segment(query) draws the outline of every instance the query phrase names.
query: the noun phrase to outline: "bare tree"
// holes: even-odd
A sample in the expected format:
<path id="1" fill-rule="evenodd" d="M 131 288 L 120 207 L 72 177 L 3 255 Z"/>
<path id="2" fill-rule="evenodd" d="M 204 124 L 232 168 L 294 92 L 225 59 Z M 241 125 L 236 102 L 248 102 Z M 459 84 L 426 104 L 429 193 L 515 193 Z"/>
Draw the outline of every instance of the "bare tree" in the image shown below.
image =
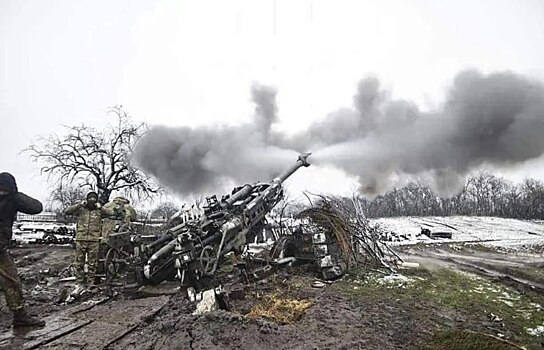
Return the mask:
<path id="1" fill-rule="evenodd" d="M 86 194 L 82 187 L 72 185 L 64 186 L 60 183 L 59 186 L 51 192 L 48 201 L 51 207 L 55 211 L 60 211 L 69 206 L 84 199 Z"/>
<path id="2" fill-rule="evenodd" d="M 522 214 L 524 218 L 539 219 L 544 219 L 544 184 L 540 181 L 533 179 L 525 179 L 520 186 L 521 190 L 520 206 L 522 209 Z"/>
<path id="3" fill-rule="evenodd" d="M 162 202 L 155 208 L 151 211 L 151 217 L 159 217 L 168 220 L 177 212 L 178 212 L 180 208 L 175 204 L 171 202 Z"/>
<path id="4" fill-rule="evenodd" d="M 67 132 L 63 137 L 53 134 L 46 138 L 41 138 L 38 144 L 31 145 L 25 151 L 29 153 L 33 161 L 44 163 L 40 170 L 48 175 L 50 181 L 54 181 L 60 187 L 65 187 L 74 184 L 97 190 L 99 194 L 99 201 L 103 203 L 107 202 L 112 192 L 117 191 L 125 193 L 129 197 L 138 199 L 151 196 L 159 191 L 159 187 L 154 184 L 150 178 L 130 162 L 133 147 L 146 128 L 145 124 L 134 124 L 129 116 L 119 105 L 108 110 L 108 114 L 115 116 L 115 123 L 110 124 L 103 130 L 98 130 L 84 125 L 78 126 L 66 126 Z"/>

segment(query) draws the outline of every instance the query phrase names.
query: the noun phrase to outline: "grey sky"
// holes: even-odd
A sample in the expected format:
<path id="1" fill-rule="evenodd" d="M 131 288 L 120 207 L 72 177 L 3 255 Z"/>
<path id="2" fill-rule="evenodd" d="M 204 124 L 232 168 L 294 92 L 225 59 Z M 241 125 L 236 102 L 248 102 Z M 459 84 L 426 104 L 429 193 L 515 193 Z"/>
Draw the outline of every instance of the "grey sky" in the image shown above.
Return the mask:
<path id="1" fill-rule="evenodd" d="M 27 156 L 17 154 L 37 136 L 61 131 L 61 124 L 105 123 L 107 107 L 122 103 L 135 119 L 154 124 L 193 126 L 209 124 L 235 124 L 248 121 L 254 107 L 250 102 L 251 86 L 255 81 L 276 87 L 280 129 L 300 131 L 311 123 L 342 107 L 350 107 L 359 80 L 367 75 L 376 75 L 395 97 L 413 100 L 423 109 L 435 109 L 444 99 L 445 90 L 457 72 L 466 68 L 475 68 L 487 73 L 499 70 L 510 70 L 544 81 L 544 3 L 540 1 L 297 1 L 86 1 L 46 1 L 0 0 L 0 150 L 0 170 L 14 173 L 22 190 L 43 199 L 48 195 L 47 185 Z M 291 187 L 343 192 L 351 191 L 353 182 L 328 180 L 340 178 L 337 170 L 308 168 L 305 176 L 292 177 Z M 544 177 L 542 161 L 533 161 L 525 167 L 509 172 L 513 176 Z M 321 179 L 309 184 L 309 177 Z"/>

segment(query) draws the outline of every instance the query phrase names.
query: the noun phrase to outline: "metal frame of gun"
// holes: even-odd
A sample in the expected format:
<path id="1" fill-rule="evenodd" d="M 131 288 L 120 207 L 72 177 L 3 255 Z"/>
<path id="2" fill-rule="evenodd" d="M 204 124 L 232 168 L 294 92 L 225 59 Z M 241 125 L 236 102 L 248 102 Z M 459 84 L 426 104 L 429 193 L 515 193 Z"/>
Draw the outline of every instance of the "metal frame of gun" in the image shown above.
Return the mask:
<path id="1" fill-rule="evenodd" d="M 165 235 L 153 242 L 142 246 L 139 251 L 141 261 L 146 261 L 141 270 L 144 282 L 151 283 L 159 283 L 163 280 L 176 276 L 184 287 L 194 287 L 203 276 L 213 276 L 227 254 L 231 252 L 241 253 L 247 241 L 248 232 L 261 228 L 265 221 L 265 217 L 284 196 L 282 183 L 301 167 L 309 167 L 308 157 L 310 153 L 300 154 L 297 161 L 276 178 L 267 183 L 248 184 L 234 189 L 232 193 L 219 200 L 214 196 L 208 197 L 203 217 L 183 223 L 168 230 Z"/>

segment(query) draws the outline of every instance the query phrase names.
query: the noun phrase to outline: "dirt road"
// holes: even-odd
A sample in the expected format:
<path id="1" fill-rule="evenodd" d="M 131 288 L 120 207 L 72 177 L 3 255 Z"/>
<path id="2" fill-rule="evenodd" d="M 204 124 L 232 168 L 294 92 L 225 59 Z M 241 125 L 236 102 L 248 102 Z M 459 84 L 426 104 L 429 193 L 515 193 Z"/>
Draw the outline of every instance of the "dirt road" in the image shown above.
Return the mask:
<path id="1" fill-rule="evenodd" d="M 402 248 L 402 254 L 405 259 L 427 265 L 436 265 L 455 268 L 498 280 L 520 290 L 532 290 L 544 293 L 544 256 L 540 253 L 530 252 L 503 251 L 476 244 L 466 243 L 452 244 L 442 243 L 439 244 L 408 246 Z"/>

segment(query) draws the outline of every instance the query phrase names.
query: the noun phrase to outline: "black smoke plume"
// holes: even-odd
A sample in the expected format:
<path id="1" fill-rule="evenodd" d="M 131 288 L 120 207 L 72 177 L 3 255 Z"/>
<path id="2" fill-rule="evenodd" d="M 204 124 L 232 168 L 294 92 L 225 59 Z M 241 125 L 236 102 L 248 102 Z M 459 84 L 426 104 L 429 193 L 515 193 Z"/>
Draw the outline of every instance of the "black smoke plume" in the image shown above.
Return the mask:
<path id="1" fill-rule="evenodd" d="M 254 85 L 251 92 L 252 100 L 256 106 L 252 122 L 237 127 L 219 126 L 194 128 L 157 126 L 150 129 L 140 140 L 135 148 L 134 156 L 138 165 L 157 178 L 160 183 L 182 194 L 190 194 L 211 193 L 227 185 L 242 184 L 259 180 L 265 181 L 278 175 L 281 170 L 297 157 L 296 151 L 282 148 L 270 142 L 272 124 L 277 120 L 276 91 L 268 86 Z"/>
<path id="2" fill-rule="evenodd" d="M 183 193 L 193 193 L 214 188 L 228 181 L 242 182 L 268 179 L 292 161 L 296 153 L 309 150 L 314 152 L 312 159 L 315 164 L 331 165 L 359 178 L 362 192 L 374 194 L 385 191 L 405 176 L 423 176 L 429 179 L 434 187 L 443 192 L 450 192 L 456 189 L 465 174 L 483 165 L 506 167 L 519 164 L 541 156 L 544 150 L 544 89 L 541 83 L 511 72 L 502 72 L 485 75 L 476 71 L 463 71 L 456 76 L 444 103 L 438 111 L 422 112 L 414 102 L 393 99 L 381 87 L 378 78 L 366 78 L 358 85 L 352 107 L 341 109 L 312 124 L 303 133 L 288 136 L 271 130 L 277 119 L 276 90 L 256 84 L 252 89 L 252 99 L 256 106 L 254 121 L 238 127 L 182 128 L 155 127 L 137 145 L 135 156 L 138 163 L 165 184 Z"/>

